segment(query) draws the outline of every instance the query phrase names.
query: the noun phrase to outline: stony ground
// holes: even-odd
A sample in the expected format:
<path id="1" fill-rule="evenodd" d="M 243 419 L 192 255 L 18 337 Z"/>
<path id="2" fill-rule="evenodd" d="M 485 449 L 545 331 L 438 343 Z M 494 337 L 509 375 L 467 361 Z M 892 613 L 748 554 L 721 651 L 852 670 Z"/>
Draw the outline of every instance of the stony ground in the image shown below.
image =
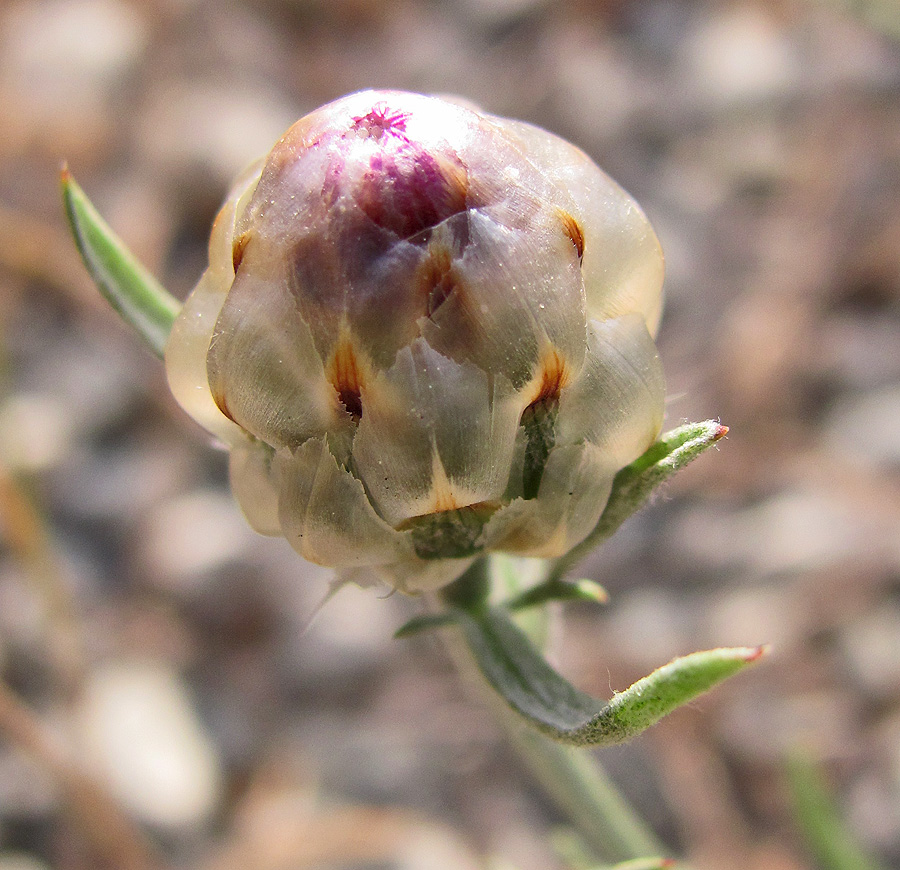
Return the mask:
<path id="1" fill-rule="evenodd" d="M 659 340 L 669 383 L 668 423 L 718 416 L 732 428 L 727 441 L 688 470 L 585 566 L 612 592 L 607 608 L 568 608 L 560 618 L 554 660 L 582 688 L 607 695 L 676 655 L 711 646 L 771 642 L 771 660 L 601 760 L 661 835 L 699 870 L 814 870 L 795 828 L 785 786 L 783 755 L 801 745 L 821 759 L 846 819 L 866 847 L 889 864 L 900 861 L 900 48 L 892 3 L 855 3 L 870 19 L 854 18 L 830 3 L 496 0 L 268 0 L 260 4 L 164 0 L 36 0 L 0 4 L 0 527 L 0 671 L 48 745 L 26 757 L 0 734 L 0 870 L 101 867 L 87 830 L 109 831 L 124 867 L 131 841 L 111 821 L 123 807 L 173 866 L 221 870 L 297 868 L 563 868 L 549 838 L 562 819 L 518 765 L 486 711 L 465 693 L 433 639 L 391 640 L 392 631 L 416 610 L 416 601 L 346 589 L 303 631 L 328 579 L 279 542 L 248 531 L 227 492 L 224 459 L 169 398 L 161 368 L 96 297 L 76 259 L 61 219 L 55 175 L 63 158 L 124 238 L 176 293 L 185 296 L 204 266 L 206 232 L 232 174 L 267 148 L 294 118 L 337 95 L 371 85 L 460 94 L 490 109 L 539 123 L 579 143 L 640 200 L 658 229 L 668 260 L 668 304 Z M 116 799 L 111 809 L 57 763 L 59 753 L 90 771 Z M 64 809 L 74 788 L 80 815 Z"/>

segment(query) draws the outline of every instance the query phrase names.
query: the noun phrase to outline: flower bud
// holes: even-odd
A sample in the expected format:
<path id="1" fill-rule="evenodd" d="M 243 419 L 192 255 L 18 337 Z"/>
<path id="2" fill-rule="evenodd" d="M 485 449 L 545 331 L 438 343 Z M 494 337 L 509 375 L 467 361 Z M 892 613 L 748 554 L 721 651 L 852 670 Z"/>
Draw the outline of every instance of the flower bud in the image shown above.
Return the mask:
<path id="1" fill-rule="evenodd" d="M 328 104 L 295 123 L 264 160 L 239 178 L 212 229 L 209 267 L 187 301 L 171 335 L 166 353 L 171 390 L 189 413 L 231 448 L 232 489 L 252 525 L 261 533 L 283 535 L 306 558 L 359 580 L 371 570 L 404 592 L 434 588 L 455 579 L 479 553 L 495 550 L 542 558 L 560 555 L 582 540 L 598 521 L 616 473 L 651 445 L 662 427 L 664 384 L 653 336 L 659 319 L 663 265 L 658 240 L 637 204 L 580 150 L 546 131 L 436 98 L 391 91 L 367 91 Z"/>

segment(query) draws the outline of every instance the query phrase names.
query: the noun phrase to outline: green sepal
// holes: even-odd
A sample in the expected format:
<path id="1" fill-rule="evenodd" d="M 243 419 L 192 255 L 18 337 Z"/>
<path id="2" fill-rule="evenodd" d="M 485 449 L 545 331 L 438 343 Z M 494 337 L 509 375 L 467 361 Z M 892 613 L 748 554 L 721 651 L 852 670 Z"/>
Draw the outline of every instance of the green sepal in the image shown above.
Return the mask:
<path id="1" fill-rule="evenodd" d="M 554 578 L 541 583 L 515 596 L 502 604 L 508 610 L 515 611 L 541 605 L 553 601 L 583 601 L 602 604 L 608 602 L 609 596 L 604 587 L 595 581 L 589 579 L 563 580 Z"/>
<path id="2" fill-rule="evenodd" d="M 674 660 L 615 696 L 607 703 L 581 692 L 550 667 L 524 634 L 500 608 L 454 609 L 455 620 L 463 634 L 466 645 L 483 676 L 509 707 L 529 724 L 556 741 L 572 745 L 610 745 L 630 739 L 654 724 L 666 714 L 693 699 L 761 657 L 765 651 L 763 647 L 723 649 L 694 653 Z"/>
<path id="3" fill-rule="evenodd" d="M 821 767 L 806 753 L 797 751 L 788 756 L 786 767 L 795 820 L 803 835 L 808 848 L 815 858 L 822 870 L 885 870 L 884 865 L 871 856 L 867 855 L 842 818 L 833 798 L 827 787 Z"/>
<path id="4" fill-rule="evenodd" d="M 89 273 L 106 299 L 123 319 L 134 328 L 155 353 L 161 358 L 174 321 L 182 304 L 166 290 L 136 259 L 101 217 L 65 166 L 60 177 L 64 207 L 77 248 Z"/>
<path id="5" fill-rule="evenodd" d="M 618 472 L 614 480 L 611 494 L 596 526 L 584 540 L 566 554 L 555 561 L 549 575 L 548 580 L 559 579 L 584 557 L 614 533 L 627 519 L 644 505 L 655 488 L 726 435 L 729 429 L 717 421 L 709 420 L 704 422 L 686 424 L 666 433 L 635 461 Z"/>
<path id="6" fill-rule="evenodd" d="M 416 555 L 425 560 L 467 558 L 477 554 L 483 549 L 483 531 L 486 523 L 497 509 L 497 505 L 482 503 L 412 518 L 399 526 L 401 530 L 410 532 Z"/>

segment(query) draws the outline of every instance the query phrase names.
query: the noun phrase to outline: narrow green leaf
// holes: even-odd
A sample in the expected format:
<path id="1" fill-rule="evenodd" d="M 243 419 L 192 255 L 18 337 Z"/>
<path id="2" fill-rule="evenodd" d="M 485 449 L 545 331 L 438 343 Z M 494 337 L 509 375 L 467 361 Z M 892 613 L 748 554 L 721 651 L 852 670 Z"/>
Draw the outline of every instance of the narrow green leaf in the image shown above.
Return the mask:
<path id="1" fill-rule="evenodd" d="M 572 745 L 607 745 L 621 742 L 637 735 L 671 711 L 693 699 L 761 657 L 765 651 L 763 647 L 723 649 L 695 653 L 675 660 L 642 679 L 607 703 L 581 692 L 553 670 L 502 610 L 485 608 L 479 612 L 456 609 L 456 620 L 462 630 L 466 644 L 483 676 L 513 710 L 534 727 L 555 740 Z"/>
<path id="2" fill-rule="evenodd" d="M 106 299 L 125 321 L 131 325 L 158 356 L 162 357 L 168 336 L 181 305 L 134 257 L 99 214 L 65 166 L 61 173 L 61 184 L 64 206 L 76 244 L 89 273 Z"/>
<path id="3" fill-rule="evenodd" d="M 815 857 L 822 870 L 884 870 L 884 865 L 866 854 L 842 819 L 833 799 L 829 792 L 821 769 L 808 755 L 797 752 L 788 757 L 786 768 L 791 791 L 795 818 L 803 834 L 810 851 Z"/>
<path id="4" fill-rule="evenodd" d="M 580 579 L 572 581 L 566 581 L 558 579 L 552 579 L 535 586 L 515 596 L 503 604 L 509 610 L 514 611 L 540 605 L 552 601 L 586 601 L 594 603 L 606 603 L 609 597 L 604 587 L 595 581 L 588 579 Z"/>
<path id="5" fill-rule="evenodd" d="M 596 526 L 585 540 L 555 562 L 548 579 L 552 580 L 561 578 L 578 562 L 617 530 L 621 524 L 645 504 L 653 490 L 673 474 L 682 468 L 727 434 L 728 428 L 716 421 L 710 420 L 699 423 L 689 423 L 666 433 L 640 457 L 617 474 L 608 502 Z"/>
<path id="6" fill-rule="evenodd" d="M 405 638 L 421 632 L 454 624 L 455 618 L 453 614 L 448 612 L 433 614 L 426 614 L 413 617 L 396 630 L 393 636 L 396 639 Z"/>

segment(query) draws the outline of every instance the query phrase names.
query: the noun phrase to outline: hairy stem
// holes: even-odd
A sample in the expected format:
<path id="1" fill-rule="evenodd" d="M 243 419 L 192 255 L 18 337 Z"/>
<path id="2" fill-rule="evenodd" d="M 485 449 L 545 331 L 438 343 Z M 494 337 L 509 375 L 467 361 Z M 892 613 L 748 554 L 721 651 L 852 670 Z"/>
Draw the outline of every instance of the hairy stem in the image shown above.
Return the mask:
<path id="1" fill-rule="evenodd" d="M 595 758 L 584 749 L 573 749 L 557 744 L 538 732 L 522 727 L 521 722 L 488 686 L 481 675 L 469 646 L 458 631 L 443 632 L 449 654 L 460 673 L 468 682 L 479 687 L 518 754 L 547 793 L 568 816 L 572 824 L 601 861 L 614 863 L 661 854 L 664 850 L 645 824 L 618 791 Z M 445 601 L 483 601 L 486 560 L 479 561 L 442 595 Z"/>
<path id="2" fill-rule="evenodd" d="M 550 796 L 567 815 L 586 842 L 602 861 L 614 863 L 664 854 L 665 850 L 647 826 L 619 792 L 595 757 L 583 749 L 575 749 L 560 745 L 539 734 L 509 721 L 504 723 L 511 742 L 528 768 Z"/>

